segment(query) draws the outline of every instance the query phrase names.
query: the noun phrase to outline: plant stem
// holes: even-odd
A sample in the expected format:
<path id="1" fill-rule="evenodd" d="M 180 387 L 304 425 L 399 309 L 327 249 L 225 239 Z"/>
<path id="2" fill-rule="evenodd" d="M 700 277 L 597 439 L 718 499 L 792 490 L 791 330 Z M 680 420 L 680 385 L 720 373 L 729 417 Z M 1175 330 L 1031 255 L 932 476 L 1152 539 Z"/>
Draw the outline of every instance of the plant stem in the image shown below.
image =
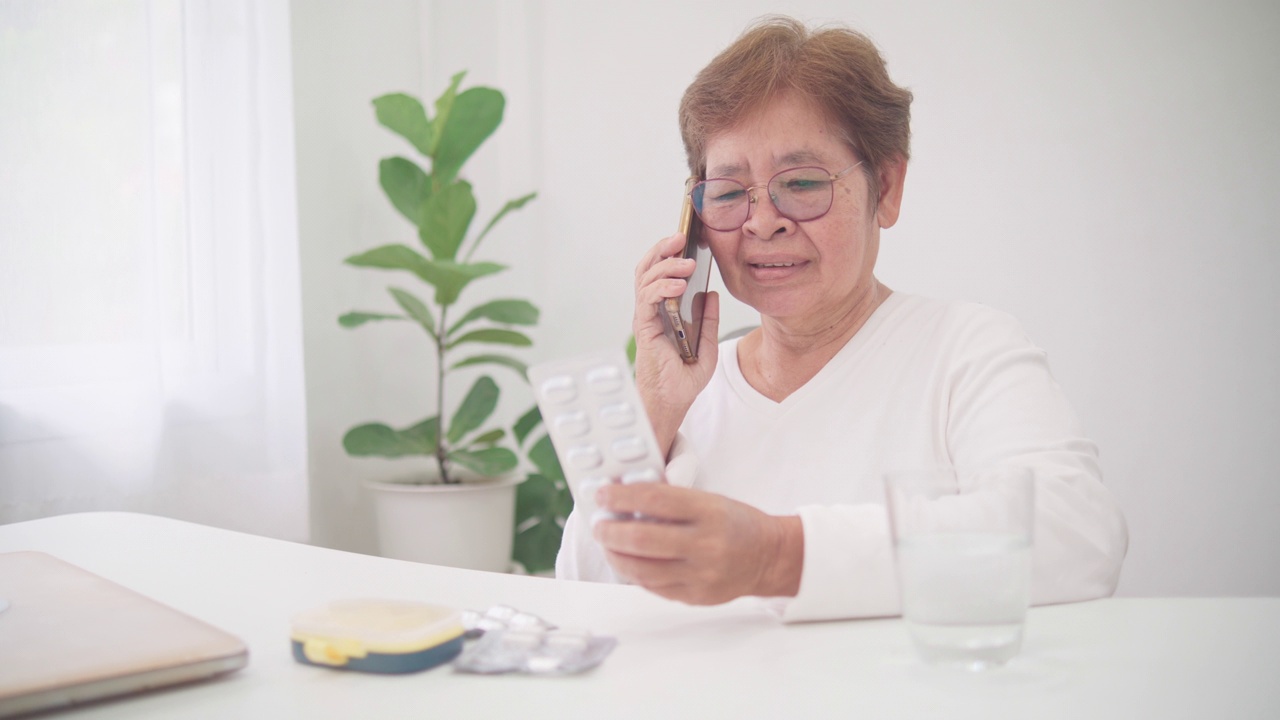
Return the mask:
<path id="1" fill-rule="evenodd" d="M 445 355 L 446 351 L 447 306 L 442 306 L 441 310 L 437 342 L 437 395 L 438 439 L 436 453 L 436 457 L 442 482 L 451 485 L 454 481 L 448 474 L 446 462 L 447 450 L 446 445 L 447 429 L 445 421 L 444 406 Z"/>

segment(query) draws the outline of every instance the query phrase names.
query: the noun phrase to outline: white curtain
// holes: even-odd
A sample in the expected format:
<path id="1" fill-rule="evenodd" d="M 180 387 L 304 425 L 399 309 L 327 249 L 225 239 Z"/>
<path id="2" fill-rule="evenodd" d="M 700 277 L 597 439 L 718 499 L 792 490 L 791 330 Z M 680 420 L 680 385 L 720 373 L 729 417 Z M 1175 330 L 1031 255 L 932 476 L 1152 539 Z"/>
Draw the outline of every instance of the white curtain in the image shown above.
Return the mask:
<path id="1" fill-rule="evenodd" d="M 0 523 L 92 509 L 148 512 L 287 539 L 306 540 L 308 510 L 288 0 L 0 0 Z"/>

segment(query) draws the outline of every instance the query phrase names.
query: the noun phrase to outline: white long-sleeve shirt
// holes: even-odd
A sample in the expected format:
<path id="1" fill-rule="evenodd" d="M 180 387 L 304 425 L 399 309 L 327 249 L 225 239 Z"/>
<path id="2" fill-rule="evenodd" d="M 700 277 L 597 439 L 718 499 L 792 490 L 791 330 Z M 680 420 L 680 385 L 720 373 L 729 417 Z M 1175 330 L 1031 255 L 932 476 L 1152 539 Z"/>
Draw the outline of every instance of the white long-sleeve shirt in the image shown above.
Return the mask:
<path id="1" fill-rule="evenodd" d="M 771 601 L 786 622 L 899 614 L 900 604 L 882 483 L 885 471 L 949 465 L 971 469 L 1006 463 L 1033 468 L 1036 487 L 1032 601 L 1037 604 L 1077 601 L 1113 594 L 1127 547 L 1127 530 L 1120 509 L 1101 481 L 1096 445 L 1088 440 L 1050 372 L 1045 353 L 1028 340 L 1013 317 L 981 305 L 943 302 L 894 292 L 817 376 L 779 403 L 765 397 L 748 385 L 737 362 L 737 340 L 722 343 L 715 373 L 686 416 L 667 468 L 667 482 L 728 496 L 774 515 L 799 515 L 804 529 L 803 569 L 797 597 Z M 617 581 L 582 512 L 568 519 L 557 565 L 558 578 Z"/>

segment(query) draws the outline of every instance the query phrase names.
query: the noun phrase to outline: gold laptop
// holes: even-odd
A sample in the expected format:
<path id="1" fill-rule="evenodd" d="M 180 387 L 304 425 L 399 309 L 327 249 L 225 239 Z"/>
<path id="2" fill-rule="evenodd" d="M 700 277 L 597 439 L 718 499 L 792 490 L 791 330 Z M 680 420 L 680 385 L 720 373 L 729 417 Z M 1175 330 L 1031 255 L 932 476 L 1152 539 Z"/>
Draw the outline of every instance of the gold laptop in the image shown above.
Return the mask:
<path id="1" fill-rule="evenodd" d="M 212 677 L 247 665 L 248 650 L 238 638 L 149 598 L 50 555 L 38 552 L 0 553 L 0 718 Z"/>

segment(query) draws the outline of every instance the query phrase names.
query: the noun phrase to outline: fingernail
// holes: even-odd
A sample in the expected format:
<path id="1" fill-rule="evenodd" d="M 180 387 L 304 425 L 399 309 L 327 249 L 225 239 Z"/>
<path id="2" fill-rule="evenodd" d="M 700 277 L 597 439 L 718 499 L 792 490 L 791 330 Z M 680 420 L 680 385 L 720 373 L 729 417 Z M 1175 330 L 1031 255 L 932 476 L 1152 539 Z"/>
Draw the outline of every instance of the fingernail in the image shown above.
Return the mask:
<path id="1" fill-rule="evenodd" d="M 604 477 L 589 477 L 581 482 L 580 489 L 581 496 L 589 497 L 594 501 L 598 501 L 597 497 L 600 489 L 611 482 L 609 479 Z"/>
<path id="2" fill-rule="evenodd" d="M 599 486 L 594 492 L 593 497 L 595 504 L 599 507 L 604 507 L 607 505 L 608 497 L 606 490 L 612 483 L 611 481 L 607 481 Z"/>
<path id="3" fill-rule="evenodd" d="M 590 524 L 593 529 L 601 520 L 616 520 L 623 519 L 622 515 L 605 510 L 595 510 L 590 517 Z"/>

